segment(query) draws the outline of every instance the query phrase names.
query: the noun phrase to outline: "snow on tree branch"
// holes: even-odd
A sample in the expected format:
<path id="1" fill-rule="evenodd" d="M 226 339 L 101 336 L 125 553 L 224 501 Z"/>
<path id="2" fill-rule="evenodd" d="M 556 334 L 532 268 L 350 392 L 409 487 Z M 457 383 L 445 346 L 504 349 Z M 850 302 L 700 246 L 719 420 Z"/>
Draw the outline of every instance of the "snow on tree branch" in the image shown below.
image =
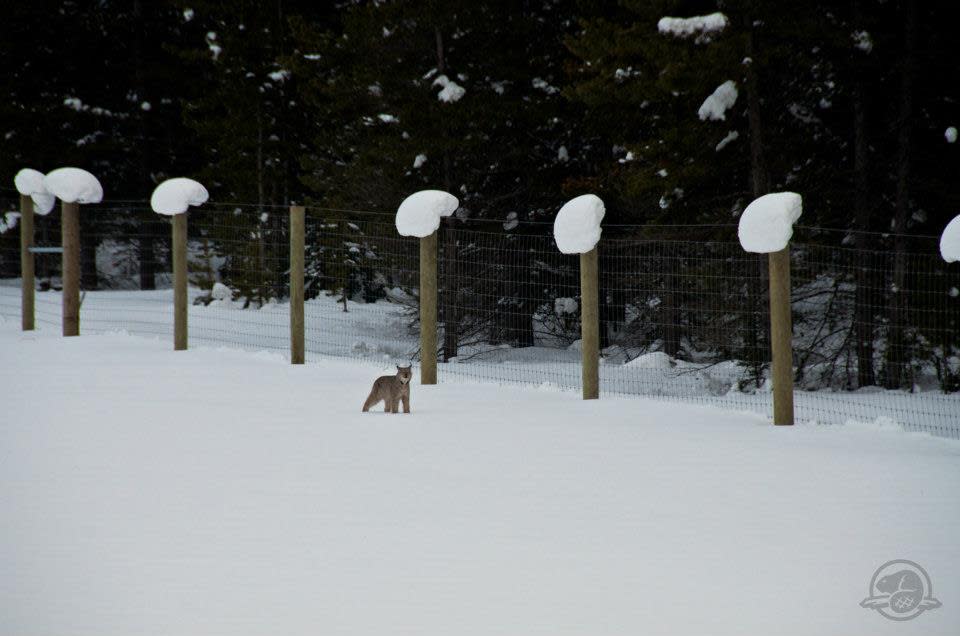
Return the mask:
<path id="1" fill-rule="evenodd" d="M 692 36 L 697 36 L 695 43 L 702 43 L 709 42 L 715 34 L 722 32 L 727 26 L 729 22 L 727 17 L 723 13 L 718 12 L 707 15 L 684 18 L 670 17 L 663 17 L 658 22 L 658 31 L 662 34 L 682 38 L 688 38 Z"/>
<path id="2" fill-rule="evenodd" d="M 713 120 L 725 120 L 725 112 L 734 105 L 738 97 L 738 92 L 735 82 L 728 80 L 716 88 L 712 94 L 705 99 L 698 111 L 699 118 L 704 121 L 708 119 Z"/>

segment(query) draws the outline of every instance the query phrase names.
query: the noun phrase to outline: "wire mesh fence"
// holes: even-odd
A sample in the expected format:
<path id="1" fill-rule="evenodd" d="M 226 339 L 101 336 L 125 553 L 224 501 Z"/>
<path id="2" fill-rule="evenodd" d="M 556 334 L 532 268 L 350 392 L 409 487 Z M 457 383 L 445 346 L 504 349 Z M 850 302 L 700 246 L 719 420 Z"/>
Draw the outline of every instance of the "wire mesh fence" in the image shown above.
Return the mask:
<path id="1" fill-rule="evenodd" d="M 869 236 L 799 227 L 791 250 L 796 419 L 829 424 L 890 418 L 908 429 L 960 439 L 960 271 L 938 259 L 934 237 Z M 766 257 L 744 252 L 736 239 L 736 225 L 720 226 L 607 226 L 600 244 L 601 392 L 608 395 L 638 395 L 706 404 L 767 414 L 771 412 L 768 290 Z M 438 354 L 441 381 L 470 380 L 576 390 L 580 385 L 579 259 L 558 252 L 548 224 L 452 219 L 442 225 L 438 240 L 439 288 Z M 392 214 L 308 207 L 306 212 L 305 337 L 307 353 L 404 364 L 418 359 L 418 241 L 397 234 Z M 289 219 L 287 207 L 211 204 L 189 212 L 190 344 L 289 351 Z M 81 332 L 123 331 L 153 337 L 172 338 L 170 223 L 142 204 L 118 205 L 85 206 L 81 213 Z M 18 231 L 9 228 L 0 234 L 0 316 L 16 321 L 20 310 Z M 37 255 L 37 325 L 60 329 L 59 255 Z M 59 211 L 36 219 L 36 244 L 59 245 Z"/>

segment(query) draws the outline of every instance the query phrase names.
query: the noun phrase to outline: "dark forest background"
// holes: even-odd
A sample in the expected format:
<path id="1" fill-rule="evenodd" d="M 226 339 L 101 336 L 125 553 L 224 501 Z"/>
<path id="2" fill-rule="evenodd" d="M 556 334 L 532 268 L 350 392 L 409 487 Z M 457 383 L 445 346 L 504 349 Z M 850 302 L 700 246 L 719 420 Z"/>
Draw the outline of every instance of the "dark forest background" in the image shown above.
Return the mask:
<path id="1" fill-rule="evenodd" d="M 567 197 L 589 190 L 603 197 L 615 222 L 729 223 L 752 197 L 769 190 L 790 189 L 804 194 L 806 225 L 936 234 L 960 207 L 960 145 L 947 143 L 944 130 L 960 123 L 960 37 L 956 36 L 957 3 L 884 0 L 724 2 L 549 0 L 320 2 L 288 0 L 263 1 L 77 0 L 8 3 L 0 33 L 0 65 L 5 98 L 0 103 L 0 173 L 4 192 L 13 195 L 11 177 L 19 168 L 79 165 L 101 177 L 108 199 L 143 199 L 167 176 L 194 175 L 208 186 L 214 199 L 283 204 L 312 197 L 332 205 L 392 211 L 405 195 L 426 185 L 445 188 L 459 195 L 467 214 L 492 218 L 549 219 Z M 729 28 L 707 41 L 658 35 L 659 17 L 704 14 L 721 10 L 729 17 Z M 700 121 L 697 107 L 727 79 L 736 82 L 740 96 L 723 121 Z M 437 75 L 446 75 L 466 90 L 453 104 L 437 100 Z M 715 150 L 732 131 L 739 138 Z"/>
<path id="2" fill-rule="evenodd" d="M 458 195 L 461 219 L 501 220 L 504 234 L 546 234 L 554 215 L 563 201 L 588 191 L 604 198 L 610 234 L 634 232 L 613 225 L 689 224 L 730 227 L 750 200 L 768 191 L 791 190 L 804 195 L 803 225 L 837 230 L 816 235 L 822 243 L 895 254 L 883 275 L 849 268 L 850 289 L 880 290 L 906 282 L 907 253 L 935 249 L 935 242 L 910 238 L 937 236 L 960 208 L 960 144 L 951 142 L 948 128 L 960 125 L 960 48 L 958 3 L 896 0 L 811 1 L 473 0 L 266 1 L 166 0 L 8 2 L 0 32 L 0 67 L 5 98 L 0 103 L 0 197 L 14 200 L 13 175 L 25 165 L 44 171 L 68 164 L 86 168 L 100 178 L 109 201 L 145 201 L 156 184 L 171 176 L 192 176 L 207 185 L 214 201 L 251 203 L 256 210 L 302 201 L 337 208 L 392 212 L 408 193 L 432 186 Z M 906 296 L 886 304 L 857 298 L 849 323 L 860 344 L 843 345 L 863 361 L 845 381 L 848 386 L 876 383 L 874 340 L 886 337 L 899 359 L 880 364 L 887 386 L 910 386 L 903 329 L 908 322 Z M 657 33 L 660 17 L 708 14 L 720 10 L 730 19 L 726 30 L 708 36 L 681 38 Z M 699 119 L 698 107 L 719 85 L 734 81 L 739 97 L 722 120 Z M 665 333 L 649 335 L 671 354 L 683 356 L 681 333 L 669 326 L 685 322 L 675 312 L 662 319 Z M 449 81 L 464 89 L 459 101 L 442 101 L 437 95 Z M 716 235 L 677 230 L 684 238 L 708 240 Z M 246 283 L 245 297 L 270 295 Z M 140 286 L 152 287 L 152 272 L 144 271 Z M 272 230 L 252 216 L 262 237 Z M 897 328 L 879 336 L 884 323 Z"/>

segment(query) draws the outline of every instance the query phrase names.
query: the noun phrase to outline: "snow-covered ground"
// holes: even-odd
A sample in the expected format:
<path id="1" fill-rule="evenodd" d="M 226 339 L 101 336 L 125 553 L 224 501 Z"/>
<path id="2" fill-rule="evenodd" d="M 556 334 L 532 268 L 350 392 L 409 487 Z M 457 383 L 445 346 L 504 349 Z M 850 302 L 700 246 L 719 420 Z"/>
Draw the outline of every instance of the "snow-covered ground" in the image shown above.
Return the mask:
<path id="1" fill-rule="evenodd" d="M 360 414 L 360 405 L 383 364 L 324 358 L 295 368 L 281 355 L 212 347 L 173 353 L 169 340 L 114 334 L 61 339 L 52 328 L 24 335 L 15 321 L 0 323 L 0 386 L 4 387 L 0 440 L 0 635 L 439 634 L 960 634 L 960 442 L 874 427 L 769 426 L 762 415 L 633 398 L 583 402 L 574 393 L 462 383 L 413 388 L 412 415 Z M 943 606 L 905 624 L 860 607 L 875 568 L 895 557 L 913 560 L 927 568 Z"/>
<path id="2" fill-rule="evenodd" d="M 605 396 L 634 395 L 755 412 L 770 416 L 772 400 L 768 385 L 758 391 L 740 390 L 737 385 L 747 374 L 746 368 L 731 360 L 718 363 L 695 363 L 673 359 L 660 352 L 650 352 L 627 361 L 620 347 L 611 347 L 600 360 L 601 392 Z M 306 349 L 309 355 L 335 356 L 375 362 L 394 361 L 404 364 L 417 357 L 418 340 L 411 328 L 410 307 L 390 302 L 365 303 L 349 301 L 347 313 L 335 297 L 323 295 L 305 303 Z M 960 393 L 946 394 L 934 389 L 915 393 L 865 389 L 858 391 L 795 391 L 797 420 L 840 425 L 848 421 L 875 422 L 880 419 L 912 431 L 923 431 L 960 439 Z M 538 347 L 461 347 L 457 363 L 439 365 L 440 382 L 481 381 L 502 385 L 531 386 L 578 393 L 581 373 L 579 343 L 568 346 L 541 336 Z M 242 302 L 227 301 L 189 307 L 190 345 L 228 346 L 255 351 L 268 350 L 286 353 L 289 349 L 289 308 L 282 302 L 244 310 Z M 136 335 L 159 336 L 172 341 L 172 290 L 148 291 L 95 291 L 84 294 L 81 310 L 81 332 L 87 334 L 123 331 Z M 61 316 L 61 298 L 59 292 L 38 292 L 35 299 L 38 326 L 59 333 Z M 0 316 L 18 324 L 20 311 L 19 280 L 0 281 Z M 796 336 L 801 343 L 809 335 L 799 328 Z M 191 288 L 191 301 L 201 290 Z M 810 310 L 802 303 L 799 311 Z"/>

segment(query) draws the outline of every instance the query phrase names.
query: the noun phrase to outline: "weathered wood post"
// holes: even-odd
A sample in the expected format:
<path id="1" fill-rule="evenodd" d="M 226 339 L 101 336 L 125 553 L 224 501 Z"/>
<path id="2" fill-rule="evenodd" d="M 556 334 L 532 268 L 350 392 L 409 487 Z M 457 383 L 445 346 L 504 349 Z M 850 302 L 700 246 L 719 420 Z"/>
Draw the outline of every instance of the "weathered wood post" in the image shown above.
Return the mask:
<path id="1" fill-rule="evenodd" d="M 570 199 L 559 211 L 554 222 L 554 238 L 558 248 L 563 254 L 580 254 L 580 278 L 582 386 L 583 399 L 599 399 L 599 355 L 600 351 L 599 312 L 599 271 L 598 244 L 601 234 L 601 222 L 605 212 L 605 206 L 600 198 L 590 193 Z"/>
<path id="2" fill-rule="evenodd" d="M 186 350 L 188 346 L 188 316 L 187 295 L 188 288 L 187 239 L 188 230 L 186 213 L 182 213 L 172 216 L 172 250 L 173 272 L 174 316 L 174 351 Z"/>
<path id="3" fill-rule="evenodd" d="M 188 333 L 188 224 L 186 212 L 190 206 L 199 206 L 208 200 L 208 193 L 200 183 L 188 178 L 172 178 L 161 183 L 154 190 L 151 197 L 151 207 L 155 213 L 172 217 L 171 223 L 172 241 L 174 321 L 173 339 L 175 351 L 187 350 L 189 338 Z"/>
<path id="4" fill-rule="evenodd" d="M 599 310 L 598 289 L 599 283 L 598 260 L 598 251 L 596 246 L 589 251 L 580 255 L 581 307 L 582 382 L 583 399 L 599 399 Z"/>
<path id="5" fill-rule="evenodd" d="M 769 285 L 772 369 L 771 373 L 773 385 L 774 423 L 780 425 L 794 425 L 792 342 L 792 325 L 790 291 L 790 252 L 789 244 L 786 248 L 769 254 Z"/>
<path id="6" fill-rule="evenodd" d="M 742 246 L 747 252 L 768 253 L 769 275 L 770 328 L 771 356 L 771 379 L 773 386 L 773 424 L 778 425 L 794 425 L 794 418 L 790 262 L 789 241 L 792 235 L 793 224 L 802 213 L 802 198 L 797 193 L 783 192 L 763 195 L 747 206 L 740 218 L 738 234 Z"/>
<path id="7" fill-rule="evenodd" d="M 79 313 L 80 305 L 79 294 L 80 272 L 80 240 L 79 203 L 62 201 L 61 207 L 62 267 L 62 335 L 66 337 L 79 336 Z"/>
<path id="8" fill-rule="evenodd" d="M 62 279 L 62 336 L 78 336 L 80 324 L 80 298 L 79 294 L 80 280 L 80 232 L 79 209 L 80 204 L 100 203 L 103 196 L 102 187 L 94 175 L 82 169 L 69 167 L 53 170 L 42 179 L 45 190 L 61 201 Z"/>
<path id="9" fill-rule="evenodd" d="M 30 250 L 33 245 L 34 235 L 34 224 L 33 201 L 29 195 L 20 194 L 20 249 L 21 271 L 21 308 L 22 330 L 26 331 L 35 329 L 35 264 L 34 257 Z"/>
<path id="10" fill-rule="evenodd" d="M 420 338 L 421 364 L 421 384 L 428 385 L 437 384 L 437 351 L 438 281 L 437 253 L 438 247 L 438 232 L 436 231 L 419 239 Z"/>
<path id="11" fill-rule="evenodd" d="M 438 232 L 442 218 L 451 216 L 459 206 L 459 200 L 451 194 L 437 190 L 423 190 L 410 195 L 402 202 L 397 211 L 395 221 L 398 232 L 403 236 L 414 236 L 419 238 L 419 285 L 421 384 L 437 384 L 437 346 Z"/>
<path id="12" fill-rule="evenodd" d="M 20 234 L 21 286 L 21 306 L 22 330 L 35 330 L 35 248 L 34 244 L 35 232 L 34 223 L 36 215 L 47 215 L 55 205 L 55 196 L 47 190 L 44 184 L 44 175 L 38 171 L 25 167 L 17 173 L 14 179 L 15 185 L 20 195 Z"/>
<path id="13" fill-rule="evenodd" d="M 290 206 L 290 336 L 291 364 L 304 364 L 305 358 L 304 282 L 305 258 L 305 208 L 301 206 Z"/>

